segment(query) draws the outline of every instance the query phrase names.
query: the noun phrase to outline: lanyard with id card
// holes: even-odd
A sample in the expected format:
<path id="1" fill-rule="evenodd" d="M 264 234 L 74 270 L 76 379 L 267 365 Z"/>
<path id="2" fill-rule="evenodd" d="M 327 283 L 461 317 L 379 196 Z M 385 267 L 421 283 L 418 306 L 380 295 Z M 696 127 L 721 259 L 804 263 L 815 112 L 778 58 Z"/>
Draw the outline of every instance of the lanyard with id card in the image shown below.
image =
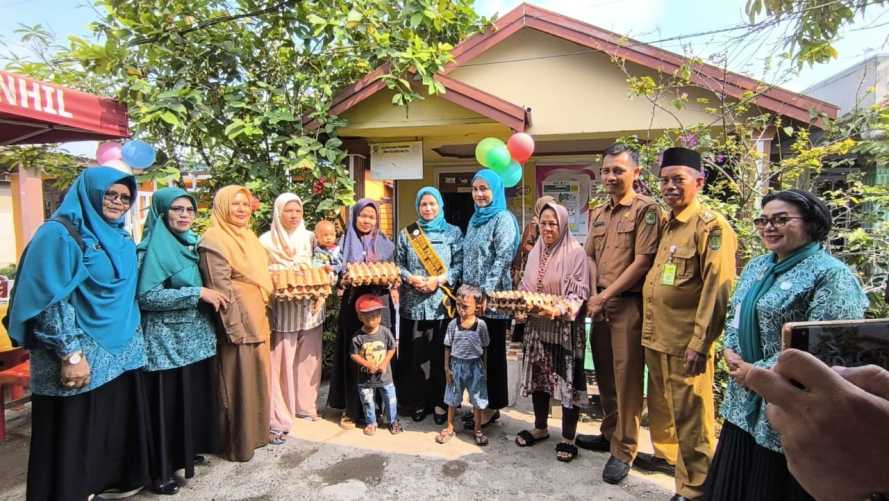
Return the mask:
<path id="1" fill-rule="evenodd" d="M 664 264 L 662 272 L 661 281 L 661 285 L 674 286 L 675 284 L 675 280 L 677 272 L 677 265 L 673 261 L 673 256 L 677 248 L 675 244 L 670 247 L 667 263 Z"/>

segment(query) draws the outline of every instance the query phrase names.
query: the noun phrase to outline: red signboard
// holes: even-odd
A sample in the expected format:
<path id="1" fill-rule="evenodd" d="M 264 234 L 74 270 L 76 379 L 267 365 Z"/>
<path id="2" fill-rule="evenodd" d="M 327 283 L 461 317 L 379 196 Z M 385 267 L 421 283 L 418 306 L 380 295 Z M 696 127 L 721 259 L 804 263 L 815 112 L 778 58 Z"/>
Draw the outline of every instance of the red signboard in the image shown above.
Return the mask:
<path id="1" fill-rule="evenodd" d="M 129 137 L 126 106 L 114 100 L 85 93 L 0 70 L 0 145 L 45 143 Z"/>

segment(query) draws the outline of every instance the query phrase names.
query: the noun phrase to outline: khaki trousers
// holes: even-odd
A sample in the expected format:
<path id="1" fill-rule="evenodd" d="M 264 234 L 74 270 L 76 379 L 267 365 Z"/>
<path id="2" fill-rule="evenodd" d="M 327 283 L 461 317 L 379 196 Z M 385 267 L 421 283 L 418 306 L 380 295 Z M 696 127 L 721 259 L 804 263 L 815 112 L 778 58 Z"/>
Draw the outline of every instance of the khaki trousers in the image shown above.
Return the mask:
<path id="1" fill-rule="evenodd" d="M 686 377 L 684 370 L 684 357 L 672 355 L 646 348 L 645 357 L 650 376 L 648 394 L 649 414 L 653 441 L 662 444 L 677 444 L 679 453 L 676 462 L 676 493 L 691 499 L 702 498 L 705 481 L 715 447 L 715 415 L 713 391 L 714 369 L 714 356 L 709 356 L 704 373 L 693 377 Z"/>
<path id="2" fill-rule="evenodd" d="M 615 297 L 607 302 L 602 318 L 594 323 L 593 353 L 597 379 L 604 415 L 601 426 L 602 434 L 611 442 L 611 454 L 622 462 L 631 464 L 636 456 L 643 401 L 644 349 L 641 343 L 642 319 L 642 297 Z"/>

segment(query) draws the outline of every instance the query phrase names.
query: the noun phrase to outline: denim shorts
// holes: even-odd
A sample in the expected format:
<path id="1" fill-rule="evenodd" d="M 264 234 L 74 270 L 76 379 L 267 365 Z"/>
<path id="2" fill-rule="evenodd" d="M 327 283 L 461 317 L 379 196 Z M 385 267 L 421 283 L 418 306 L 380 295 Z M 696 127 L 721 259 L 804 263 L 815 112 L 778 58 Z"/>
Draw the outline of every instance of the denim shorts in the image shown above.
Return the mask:
<path id="1" fill-rule="evenodd" d="M 469 392 L 470 401 L 475 408 L 484 409 L 488 407 L 488 397 L 484 363 L 482 357 L 471 359 L 462 359 L 451 357 L 450 361 L 452 376 L 452 383 L 447 385 L 445 392 L 444 401 L 448 406 L 457 407 L 462 403 L 464 389 Z"/>

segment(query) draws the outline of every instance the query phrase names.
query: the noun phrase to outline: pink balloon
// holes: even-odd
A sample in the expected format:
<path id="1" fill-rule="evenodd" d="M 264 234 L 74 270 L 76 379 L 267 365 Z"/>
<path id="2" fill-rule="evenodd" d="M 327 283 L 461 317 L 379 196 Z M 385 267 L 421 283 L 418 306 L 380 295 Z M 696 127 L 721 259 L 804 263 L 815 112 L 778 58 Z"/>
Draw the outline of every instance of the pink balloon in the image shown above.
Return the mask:
<path id="1" fill-rule="evenodd" d="M 507 148 L 509 149 L 512 159 L 519 163 L 524 163 L 531 157 L 534 151 L 534 140 L 529 134 L 523 133 L 516 133 L 510 137 L 507 143 Z"/>
<path id="2" fill-rule="evenodd" d="M 103 142 L 98 146 L 96 154 L 96 161 L 100 164 L 104 164 L 110 161 L 122 159 L 122 144 L 115 142 Z"/>

